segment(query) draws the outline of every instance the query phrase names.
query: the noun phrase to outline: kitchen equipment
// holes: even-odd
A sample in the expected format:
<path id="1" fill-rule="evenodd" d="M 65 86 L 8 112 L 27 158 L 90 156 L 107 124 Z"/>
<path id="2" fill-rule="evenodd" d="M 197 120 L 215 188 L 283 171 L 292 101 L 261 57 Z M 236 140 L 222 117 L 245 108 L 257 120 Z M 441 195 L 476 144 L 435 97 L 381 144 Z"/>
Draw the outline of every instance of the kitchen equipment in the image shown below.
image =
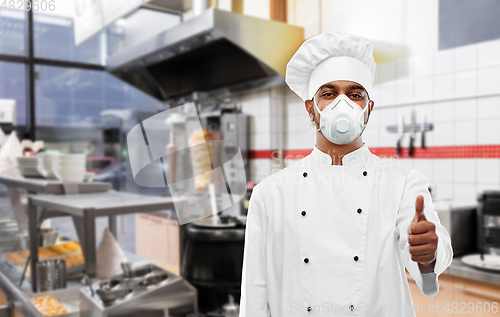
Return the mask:
<path id="1" fill-rule="evenodd" d="M 494 190 L 486 190 L 479 194 L 477 199 L 478 203 L 477 218 L 478 240 L 478 247 L 482 252 L 500 257 L 500 191 Z"/>
<path id="2" fill-rule="evenodd" d="M 39 237 L 39 246 L 42 247 L 51 246 L 55 244 L 58 236 L 59 234 L 59 230 L 55 228 L 43 228 L 39 230 L 38 239 Z"/>
<path id="3" fill-rule="evenodd" d="M 89 286 L 80 289 L 80 317 L 91 317 L 104 316 L 108 317 L 157 316 L 184 316 L 189 313 L 198 313 L 197 298 L 197 290 L 183 278 L 153 265 L 147 265 L 127 271 L 127 275 L 121 274 L 104 281 L 96 281 Z M 95 294 L 91 294 L 95 288 Z"/>
<path id="4" fill-rule="evenodd" d="M 437 213 L 441 223 L 446 229 L 450 235 L 454 256 L 458 256 L 476 251 L 476 216 L 477 204 L 472 201 L 434 201 L 433 203 L 434 209 Z"/>
<path id="5" fill-rule="evenodd" d="M 500 257 L 496 255 L 489 255 L 489 254 L 481 256 L 483 254 L 470 254 L 461 258 L 462 262 L 468 265 L 479 269 L 493 272 L 500 273 Z"/>
<path id="6" fill-rule="evenodd" d="M 233 296 L 229 294 L 228 296 L 229 298 L 229 302 L 223 306 L 223 309 L 225 317 L 238 317 L 239 315 L 239 306 L 238 304 L 234 302 L 234 298 Z"/>
<path id="7" fill-rule="evenodd" d="M 182 265 L 182 273 L 184 278 L 197 288 L 200 312 L 204 313 L 220 308 L 227 303 L 228 295 L 233 295 L 237 303 L 240 298 L 244 246 L 245 226 L 246 220 L 241 217 L 236 218 L 225 214 L 222 218 L 218 215 L 213 215 L 214 219 L 202 219 L 186 225 L 184 234 L 186 239 Z"/>
<path id="8" fill-rule="evenodd" d="M 42 292 L 64 288 L 66 288 L 66 261 L 58 259 L 56 260 L 47 260 L 38 262 L 36 266 L 37 274 L 37 292 Z"/>
<path id="9" fill-rule="evenodd" d="M 227 95 L 259 88 L 281 85 L 285 75 L 287 63 L 304 40 L 304 28 L 293 25 L 249 16 L 211 7 L 196 16 L 162 32 L 152 32 L 150 37 L 138 44 L 127 48 L 107 58 L 105 65 L 108 72 L 159 100 L 173 100 L 196 91 L 210 91 L 212 95 Z M 269 47 L 279 47 L 279 49 L 269 50 Z"/>

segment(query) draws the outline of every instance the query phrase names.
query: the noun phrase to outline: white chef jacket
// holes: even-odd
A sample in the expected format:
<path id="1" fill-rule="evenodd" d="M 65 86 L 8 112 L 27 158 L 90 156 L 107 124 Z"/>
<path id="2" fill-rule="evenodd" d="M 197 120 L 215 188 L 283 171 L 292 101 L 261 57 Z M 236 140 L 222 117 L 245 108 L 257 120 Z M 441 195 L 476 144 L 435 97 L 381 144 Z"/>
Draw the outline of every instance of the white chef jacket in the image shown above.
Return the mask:
<path id="1" fill-rule="evenodd" d="M 397 160 L 382 160 L 370 152 L 364 142 L 362 147 L 344 156 L 342 160 L 343 165 L 332 165 L 332 157 L 315 147 L 310 155 L 266 178 L 255 186 L 249 204 L 246 228 L 240 306 L 240 317 L 337 316 L 398 316 L 416 316 L 404 268 L 408 270 L 425 296 L 435 296 L 439 289 L 438 276 L 451 264 L 453 252 L 448 232 L 441 224 L 433 205 L 426 180 L 417 170 L 397 166 Z M 415 214 L 415 202 L 418 195 L 424 195 L 424 213 L 428 221 L 435 223 L 438 243 L 434 273 L 422 274 L 417 263 L 411 260 L 408 239 L 408 228 Z"/>

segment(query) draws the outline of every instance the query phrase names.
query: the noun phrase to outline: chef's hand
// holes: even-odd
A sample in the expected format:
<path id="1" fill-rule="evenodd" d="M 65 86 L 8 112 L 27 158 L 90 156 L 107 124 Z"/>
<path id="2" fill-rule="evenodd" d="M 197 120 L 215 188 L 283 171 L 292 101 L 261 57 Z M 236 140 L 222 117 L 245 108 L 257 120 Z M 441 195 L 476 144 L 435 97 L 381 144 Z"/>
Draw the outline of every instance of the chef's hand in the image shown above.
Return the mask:
<path id="1" fill-rule="evenodd" d="M 415 215 L 408 229 L 409 233 L 408 240 L 410 247 L 409 251 L 411 255 L 412 260 L 418 263 L 421 273 L 428 273 L 433 272 L 435 263 L 435 253 L 437 249 L 438 241 L 438 237 L 435 231 L 435 225 L 431 222 L 428 221 L 423 213 L 424 205 L 424 199 L 422 195 L 419 195 L 416 200 L 415 209 Z"/>

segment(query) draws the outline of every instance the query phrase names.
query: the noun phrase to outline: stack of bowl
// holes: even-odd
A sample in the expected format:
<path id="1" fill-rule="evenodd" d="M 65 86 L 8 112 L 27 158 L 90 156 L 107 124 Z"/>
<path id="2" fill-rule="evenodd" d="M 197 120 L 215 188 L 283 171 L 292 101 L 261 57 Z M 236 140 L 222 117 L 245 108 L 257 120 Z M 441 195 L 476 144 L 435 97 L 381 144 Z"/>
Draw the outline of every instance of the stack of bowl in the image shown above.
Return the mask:
<path id="1" fill-rule="evenodd" d="M 61 153 L 53 152 L 48 152 L 44 153 L 41 153 L 36 156 L 39 157 L 38 166 L 38 170 L 45 178 L 50 179 L 57 179 L 57 178 L 53 170 L 54 162 L 57 162 L 59 158 L 60 154 Z"/>
<path id="2" fill-rule="evenodd" d="M 58 160 L 53 161 L 53 171 L 56 176 L 60 181 L 67 182 L 83 182 L 86 172 L 86 159 L 85 154 L 61 154 L 58 156 Z"/>
<path id="3" fill-rule="evenodd" d="M 22 175 L 26 177 L 40 177 L 44 176 L 39 172 L 38 168 L 38 157 L 34 156 L 26 156 L 28 157 L 20 156 L 22 157 L 17 157 L 17 165 L 19 170 L 21 174 Z"/>

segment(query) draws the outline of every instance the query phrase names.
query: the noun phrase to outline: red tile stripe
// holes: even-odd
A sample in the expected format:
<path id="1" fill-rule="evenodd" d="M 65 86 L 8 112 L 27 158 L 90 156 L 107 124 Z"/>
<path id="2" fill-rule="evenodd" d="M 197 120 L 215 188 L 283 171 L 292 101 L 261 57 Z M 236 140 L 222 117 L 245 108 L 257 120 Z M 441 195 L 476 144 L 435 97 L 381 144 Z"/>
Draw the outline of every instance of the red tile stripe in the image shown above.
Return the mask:
<path id="1" fill-rule="evenodd" d="M 469 145 L 465 146 L 442 146 L 428 147 L 424 149 L 417 147 L 414 150 L 414 155 L 410 158 L 424 159 L 478 158 L 500 158 L 500 145 Z M 277 158 L 278 150 L 251 150 L 249 153 L 249 159 L 268 159 Z M 300 159 L 310 154 L 313 149 L 288 149 L 283 152 L 285 159 Z M 374 154 L 380 157 L 397 157 L 395 147 L 374 147 L 369 150 Z M 409 158 L 408 152 L 408 148 L 402 148 L 402 152 L 399 157 L 400 159 Z"/>

